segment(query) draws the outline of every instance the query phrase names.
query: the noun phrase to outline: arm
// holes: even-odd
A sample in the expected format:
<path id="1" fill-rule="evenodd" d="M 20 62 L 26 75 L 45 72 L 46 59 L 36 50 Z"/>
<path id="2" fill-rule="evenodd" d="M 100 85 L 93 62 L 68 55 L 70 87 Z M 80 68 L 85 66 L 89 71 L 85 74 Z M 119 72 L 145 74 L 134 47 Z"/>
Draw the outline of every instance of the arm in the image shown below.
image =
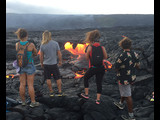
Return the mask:
<path id="1" fill-rule="evenodd" d="M 139 58 L 138 54 L 135 52 L 134 51 L 136 63 L 135 64 L 136 69 L 140 69 L 140 65 Z"/>
<path id="2" fill-rule="evenodd" d="M 107 53 L 104 47 L 102 47 L 103 51 L 104 59 L 105 59 L 109 58 L 107 57 Z"/>
<path id="3" fill-rule="evenodd" d="M 16 51 L 18 51 L 18 41 L 15 46 L 16 47 Z"/>
<path id="4" fill-rule="evenodd" d="M 58 65 L 61 66 L 62 64 L 62 55 L 60 50 L 57 51 L 57 52 L 59 60 L 59 61 Z"/>
<path id="5" fill-rule="evenodd" d="M 43 68 L 43 64 L 44 54 L 41 50 L 40 55 L 40 63 L 42 68 Z"/>
<path id="6" fill-rule="evenodd" d="M 90 45 L 87 50 L 86 57 L 87 60 L 89 60 L 89 54 L 90 52 L 92 47 Z"/>
<path id="7" fill-rule="evenodd" d="M 33 50 L 33 55 L 36 56 L 37 56 L 37 49 L 36 49 L 34 44 L 32 42 L 31 44 L 33 49 L 32 52 Z"/>
<path id="8" fill-rule="evenodd" d="M 117 57 L 119 58 L 117 58 L 115 64 L 115 68 L 116 72 L 119 72 L 120 68 L 120 67 L 122 64 L 123 58 L 123 54 L 119 54 L 121 55 Z"/>

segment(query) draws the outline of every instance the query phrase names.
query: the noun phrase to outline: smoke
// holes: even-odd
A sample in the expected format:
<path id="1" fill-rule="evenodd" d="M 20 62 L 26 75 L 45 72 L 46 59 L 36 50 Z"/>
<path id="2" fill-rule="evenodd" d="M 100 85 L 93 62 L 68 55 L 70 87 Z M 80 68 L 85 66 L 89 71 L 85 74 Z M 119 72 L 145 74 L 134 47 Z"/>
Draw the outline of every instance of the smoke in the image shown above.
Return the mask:
<path id="1" fill-rule="evenodd" d="M 54 9 L 56 8 L 48 7 L 44 7 L 40 6 L 42 7 L 26 4 L 25 4 L 18 2 L 16 3 L 10 2 L 6 4 L 6 13 L 14 13 L 25 14 L 29 14 L 27 13 L 31 14 L 35 13 L 33 14 L 52 14 L 65 13 L 63 14 L 68 13 L 66 10 Z"/>

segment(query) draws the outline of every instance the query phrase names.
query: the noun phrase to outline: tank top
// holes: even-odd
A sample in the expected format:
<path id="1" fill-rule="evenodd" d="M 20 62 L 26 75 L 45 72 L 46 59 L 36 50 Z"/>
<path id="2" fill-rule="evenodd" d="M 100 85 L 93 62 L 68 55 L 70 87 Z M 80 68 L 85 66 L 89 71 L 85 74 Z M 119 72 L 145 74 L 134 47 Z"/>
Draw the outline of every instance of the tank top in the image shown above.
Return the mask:
<path id="1" fill-rule="evenodd" d="M 27 57 L 29 61 L 29 63 L 33 63 L 34 62 L 32 56 L 32 51 L 27 51 Z M 21 46 L 22 45 L 25 45 L 29 42 L 27 41 L 20 41 Z"/>

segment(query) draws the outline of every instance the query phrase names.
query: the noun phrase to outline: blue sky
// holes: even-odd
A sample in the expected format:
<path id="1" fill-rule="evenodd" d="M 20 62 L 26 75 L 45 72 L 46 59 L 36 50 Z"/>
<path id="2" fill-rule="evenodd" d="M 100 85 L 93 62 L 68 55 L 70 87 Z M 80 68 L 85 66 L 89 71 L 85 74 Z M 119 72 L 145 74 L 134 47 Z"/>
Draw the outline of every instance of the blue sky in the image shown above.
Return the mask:
<path id="1" fill-rule="evenodd" d="M 6 12 L 9 13 L 26 13 L 45 14 L 154 14 L 154 0 L 6 0 Z"/>

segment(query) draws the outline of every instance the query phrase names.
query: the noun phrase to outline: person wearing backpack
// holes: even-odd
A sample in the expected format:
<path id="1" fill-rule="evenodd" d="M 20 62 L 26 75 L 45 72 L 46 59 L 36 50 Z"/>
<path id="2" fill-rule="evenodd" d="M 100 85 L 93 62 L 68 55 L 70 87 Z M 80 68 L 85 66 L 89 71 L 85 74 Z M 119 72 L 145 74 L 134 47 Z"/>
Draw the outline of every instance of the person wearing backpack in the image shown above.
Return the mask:
<path id="1" fill-rule="evenodd" d="M 33 56 L 36 56 L 37 54 L 37 49 L 36 49 L 34 44 L 33 43 L 29 43 L 28 38 L 28 33 L 25 29 L 21 28 L 19 28 L 15 33 L 20 41 L 16 43 L 17 59 L 17 63 L 20 68 L 20 71 L 18 72 L 20 75 L 19 77 L 20 81 L 20 85 L 19 89 L 20 95 L 22 101 L 22 105 L 24 106 L 26 105 L 25 98 L 26 80 L 27 82 L 28 88 L 28 92 L 31 99 L 31 102 L 30 107 L 34 107 L 39 106 L 39 102 L 36 102 L 35 99 L 35 93 L 33 83 L 34 85 L 34 78 L 36 69 L 34 65 Z"/>
<path id="2" fill-rule="evenodd" d="M 84 81 L 85 93 L 81 93 L 80 96 L 81 97 L 87 99 L 89 99 L 89 85 L 88 81 L 91 77 L 95 75 L 96 77 L 97 93 L 96 104 L 100 104 L 100 98 L 102 90 L 102 80 L 105 73 L 105 69 L 103 63 L 103 59 L 107 59 L 107 53 L 105 49 L 106 48 L 100 45 L 99 37 L 100 39 L 100 34 L 98 30 L 92 30 L 94 31 L 87 32 L 86 35 L 85 42 L 89 43 L 90 44 L 87 49 L 86 54 L 86 59 L 89 60 L 89 68 L 87 72 L 85 73 L 84 77 Z"/>
<path id="3" fill-rule="evenodd" d="M 125 120 L 135 120 L 135 118 L 133 112 L 133 106 L 131 94 L 131 85 L 135 82 L 136 78 L 136 68 L 138 69 L 140 65 L 139 58 L 137 53 L 131 50 L 131 46 L 132 42 L 129 38 L 124 36 L 124 38 L 119 42 L 119 46 L 123 49 L 119 56 L 117 58 L 115 64 L 115 68 L 117 72 L 117 79 L 119 87 L 120 95 L 121 97 L 120 102 L 116 102 L 115 100 L 114 104 L 120 109 L 124 109 L 124 101 L 126 101 L 127 102 L 128 112 L 129 115 L 121 115 L 121 117 Z"/>
<path id="4" fill-rule="evenodd" d="M 58 66 L 59 65 L 60 67 L 62 64 L 62 56 L 58 42 L 52 40 L 51 36 L 51 32 L 50 32 L 46 30 L 47 31 L 44 31 L 42 35 L 42 39 L 40 49 L 40 59 L 41 67 L 44 68 L 44 78 L 46 81 L 50 92 L 50 96 L 53 97 L 55 94 L 52 88 L 51 77 L 52 74 L 55 81 L 56 79 L 58 89 L 58 93 L 55 95 L 59 96 L 63 96 L 64 94 L 62 93 L 61 86 L 61 79 L 59 70 Z M 57 64 L 57 55 L 59 59 L 58 65 Z"/>

